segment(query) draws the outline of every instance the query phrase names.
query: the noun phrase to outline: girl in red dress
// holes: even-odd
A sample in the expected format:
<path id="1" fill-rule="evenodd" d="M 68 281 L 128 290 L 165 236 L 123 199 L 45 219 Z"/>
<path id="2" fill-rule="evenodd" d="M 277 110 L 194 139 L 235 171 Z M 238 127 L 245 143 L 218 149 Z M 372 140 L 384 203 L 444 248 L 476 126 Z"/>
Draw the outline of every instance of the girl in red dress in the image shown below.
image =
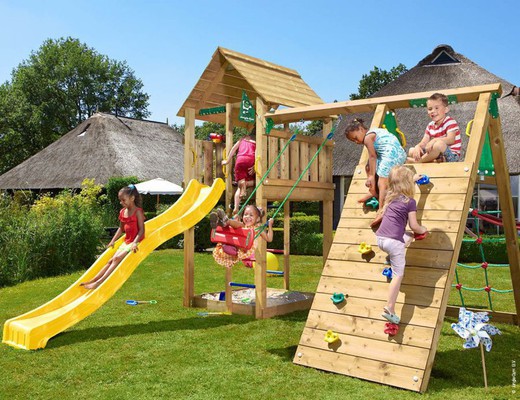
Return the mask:
<path id="1" fill-rule="evenodd" d="M 125 240 L 119 247 L 114 255 L 92 280 L 79 284 L 87 289 L 94 289 L 104 282 L 126 255 L 131 252 L 136 252 L 138 249 L 138 244 L 145 238 L 144 217 L 140 195 L 135 186 L 132 184 L 123 188 L 119 191 L 118 196 L 120 203 L 123 207 L 119 214 L 120 225 L 107 247 L 113 247 L 118 238 L 125 232 Z"/>

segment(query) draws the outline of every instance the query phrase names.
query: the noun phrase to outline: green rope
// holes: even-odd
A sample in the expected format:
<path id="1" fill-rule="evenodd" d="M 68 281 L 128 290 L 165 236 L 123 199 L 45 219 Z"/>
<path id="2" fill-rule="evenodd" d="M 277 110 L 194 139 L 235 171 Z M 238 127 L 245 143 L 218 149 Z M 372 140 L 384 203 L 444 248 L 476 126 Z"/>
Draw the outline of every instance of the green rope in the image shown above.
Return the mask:
<path id="1" fill-rule="evenodd" d="M 341 120 L 341 116 L 335 125 L 332 129 L 330 133 L 325 137 L 320 146 L 309 162 L 306 167 L 302 172 L 287 194 L 284 199 L 278 207 L 272 217 L 274 219 L 283 207 L 286 202 L 289 198 L 296 187 L 306 173 L 325 145 L 334 135 L 335 130 Z M 268 225 L 267 221 L 261 228 L 257 234 L 256 233 L 255 240 L 263 231 Z"/>
<path id="2" fill-rule="evenodd" d="M 264 181 L 265 180 L 272 169 L 276 164 L 289 145 L 289 144 L 295 140 L 297 133 L 298 132 L 295 132 L 279 153 L 275 160 L 273 161 L 258 183 L 255 188 L 246 200 L 242 206 L 239 210 L 238 214 L 241 214 L 249 202 L 260 186 Z"/>
<path id="3" fill-rule="evenodd" d="M 465 290 L 475 292 L 485 291 L 486 289 L 485 287 L 479 288 L 474 288 L 468 287 L 461 285 L 459 292 L 459 294 L 461 289 Z M 493 288 L 489 288 L 490 293 L 491 292 L 502 293 L 509 293 L 513 292 L 513 289 L 503 290 Z M 456 287 L 457 286 L 456 284 L 452 284 L 452 287 Z"/>
<path id="4" fill-rule="evenodd" d="M 471 269 L 477 269 L 482 268 L 482 264 L 473 266 L 461 263 L 457 263 L 457 266 L 462 268 Z M 509 267 L 509 264 L 488 264 L 488 268 L 498 268 Z"/>
<path id="5" fill-rule="evenodd" d="M 464 299 L 461 290 L 458 290 L 461 301 L 462 308 L 463 307 L 465 307 Z M 457 285 L 451 285 L 455 287 L 459 284 L 460 284 L 458 273 L 457 269 L 455 269 L 456 279 Z"/>

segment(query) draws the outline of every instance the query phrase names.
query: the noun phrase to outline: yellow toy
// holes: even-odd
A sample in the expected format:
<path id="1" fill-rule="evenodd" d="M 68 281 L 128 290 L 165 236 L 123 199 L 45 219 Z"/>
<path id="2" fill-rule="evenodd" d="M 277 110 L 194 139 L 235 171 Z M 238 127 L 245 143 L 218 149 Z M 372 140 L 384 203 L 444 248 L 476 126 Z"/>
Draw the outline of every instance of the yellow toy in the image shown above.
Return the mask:
<path id="1" fill-rule="evenodd" d="M 358 251 L 363 254 L 366 254 L 372 251 L 371 245 L 370 245 L 365 242 L 361 242 L 359 246 Z"/>
<path id="2" fill-rule="evenodd" d="M 328 330 L 325 335 L 324 340 L 329 343 L 333 343 L 339 340 L 339 335 L 331 330 Z"/>

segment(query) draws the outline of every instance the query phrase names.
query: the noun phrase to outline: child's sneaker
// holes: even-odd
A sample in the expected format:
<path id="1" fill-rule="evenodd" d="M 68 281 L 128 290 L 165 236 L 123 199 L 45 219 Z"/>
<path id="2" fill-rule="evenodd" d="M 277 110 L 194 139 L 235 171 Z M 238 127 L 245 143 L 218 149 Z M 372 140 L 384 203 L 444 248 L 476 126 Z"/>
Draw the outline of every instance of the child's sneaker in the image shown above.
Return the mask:
<path id="1" fill-rule="evenodd" d="M 211 212 L 209 217 L 210 223 L 210 227 L 215 230 L 218 224 L 218 216 L 216 212 Z"/>
<path id="2" fill-rule="evenodd" d="M 390 313 L 388 309 L 385 306 L 382 316 L 390 322 L 394 324 L 399 324 L 400 320 L 400 318 L 395 314 Z"/>
<path id="3" fill-rule="evenodd" d="M 228 218 L 224 211 L 225 210 L 219 209 L 216 210 L 217 218 L 217 224 L 222 227 L 224 227 L 228 225 Z M 211 215 L 210 217 L 210 223 L 211 221 Z"/>

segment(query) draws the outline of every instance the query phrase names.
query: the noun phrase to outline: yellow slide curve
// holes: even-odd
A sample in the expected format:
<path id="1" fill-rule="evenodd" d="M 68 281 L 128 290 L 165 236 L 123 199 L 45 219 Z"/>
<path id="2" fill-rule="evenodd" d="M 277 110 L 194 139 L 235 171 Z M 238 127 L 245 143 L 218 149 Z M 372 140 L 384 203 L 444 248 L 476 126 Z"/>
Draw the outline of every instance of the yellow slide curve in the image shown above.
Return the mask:
<path id="1" fill-rule="evenodd" d="M 7 320 L 4 325 L 3 336 L 3 343 L 20 349 L 33 350 L 45 347 L 49 339 L 85 318 L 102 306 L 123 284 L 141 262 L 155 249 L 167 240 L 191 228 L 210 212 L 220 198 L 225 188 L 224 182 L 220 179 L 216 179 L 211 187 L 202 184 L 195 180 L 191 180 L 180 199 L 163 213 L 145 223 L 145 239 L 139 246 L 139 250 L 135 253 L 131 253 L 125 258 L 108 278 L 96 289 L 88 290 L 79 285 L 82 282 L 92 279 L 112 256 L 119 245 L 124 240 L 124 236 L 117 241 L 114 247 L 106 250 L 82 276 L 66 290 L 49 302 L 31 311 L 17 317 Z"/>

